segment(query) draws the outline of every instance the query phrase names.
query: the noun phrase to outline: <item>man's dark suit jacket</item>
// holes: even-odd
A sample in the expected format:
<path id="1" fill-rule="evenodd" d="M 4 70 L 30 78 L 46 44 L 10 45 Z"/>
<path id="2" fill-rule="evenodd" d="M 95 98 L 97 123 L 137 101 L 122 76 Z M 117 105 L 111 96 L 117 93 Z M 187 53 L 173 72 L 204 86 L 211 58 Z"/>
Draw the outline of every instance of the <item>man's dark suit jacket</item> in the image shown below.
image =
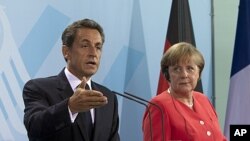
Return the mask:
<path id="1" fill-rule="evenodd" d="M 74 93 L 67 79 L 63 70 L 56 76 L 45 78 L 34 79 L 27 82 L 24 87 L 23 92 L 23 97 L 25 106 L 24 113 L 24 123 L 28 133 L 29 140 L 32 141 L 90 141 L 88 138 L 87 132 L 84 125 L 84 117 L 79 113 L 73 124 L 71 121 L 68 109 L 68 103 L 69 97 Z M 91 84 L 93 90 L 101 91 L 108 99 L 108 104 L 102 107 L 95 109 L 95 119 L 93 141 L 120 141 L 118 131 L 119 126 L 118 107 L 117 98 L 110 90 L 105 87 L 98 84 L 92 81 Z"/>

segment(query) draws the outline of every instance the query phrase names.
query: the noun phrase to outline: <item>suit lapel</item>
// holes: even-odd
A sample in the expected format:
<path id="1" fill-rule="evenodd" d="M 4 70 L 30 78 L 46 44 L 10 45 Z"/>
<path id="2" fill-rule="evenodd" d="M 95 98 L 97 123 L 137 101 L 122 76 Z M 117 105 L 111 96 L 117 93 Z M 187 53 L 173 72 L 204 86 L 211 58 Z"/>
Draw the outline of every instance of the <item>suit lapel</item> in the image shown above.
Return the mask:
<path id="1" fill-rule="evenodd" d="M 72 97 L 73 91 L 66 76 L 64 72 L 64 69 L 59 73 L 58 78 L 58 85 L 57 89 L 59 90 L 61 98 L 64 99 L 69 98 L 71 95 Z"/>
<path id="2" fill-rule="evenodd" d="M 102 109 L 101 111 L 98 107 L 96 110 L 95 108 L 95 119 L 93 133 L 93 141 L 95 141 L 97 136 L 97 135 L 101 135 L 102 133 L 103 131 L 104 133 L 105 124 L 106 124 L 104 120 L 102 119 L 105 119 L 105 112 L 104 114 Z M 96 126 L 97 125 L 99 126 Z"/>
<path id="3" fill-rule="evenodd" d="M 59 73 L 58 78 L 58 87 L 57 89 L 59 90 L 60 96 L 62 99 L 66 99 L 70 97 L 74 93 L 65 74 L 64 69 Z M 76 126 L 80 132 L 81 135 L 84 139 L 84 141 L 89 141 L 87 133 L 87 130 L 85 128 L 85 123 L 83 121 L 85 120 L 83 114 L 85 113 L 78 113 L 76 120 L 75 118 L 75 123 L 73 123 L 77 125 Z"/>
<path id="4" fill-rule="evenodd" d="M 93 141 L 96 141 L 97 139 L 97 135 L 101 135 L 103 131 L 104 133 L 105 131 L 104 132 L 107 122 L 106 124 L 105 117 L 105 110 L 102 109 L 105 107 L 100 107 L 102 108 L 96 108 L 95 111 L 95 119 L 94 126 L 93 137 Z M 93 81 L 91 83 L 93 91 L 94 90 L 101 91 Z M 96 126 L 97 125 L 99 126 Z"/>
<path id="5" fill-rule="evenodd" d="M 86 128 L 85 128 L 87 125 L 86 126 L 84 121 L 86 120 L 84 114 L 86 113 L 80 112 L 82 113 L 78 113 L 77 118 L 75 122 L 76 122 L 80 130 L 83 137 L 84 137 L 84 141 L 89 141 L 88 132 Z"/>

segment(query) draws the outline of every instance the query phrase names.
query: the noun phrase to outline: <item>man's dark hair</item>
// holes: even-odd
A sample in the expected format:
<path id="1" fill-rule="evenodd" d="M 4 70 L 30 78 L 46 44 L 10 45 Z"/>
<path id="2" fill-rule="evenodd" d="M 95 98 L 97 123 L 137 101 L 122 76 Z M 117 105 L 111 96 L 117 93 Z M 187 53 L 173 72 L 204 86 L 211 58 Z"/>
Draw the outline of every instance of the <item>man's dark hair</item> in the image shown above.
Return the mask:
<path id="1" fill-rule="evenodd" d="M 94 29 L 98 30 L 98 31 L 100 34 L 102 39 L 102 43 L 104 43 L 105 39 L 105 37 L 103 29 L 98 23 L 93 20 L 89 19 L 82 19 L 84 20 L 79 20 L 74 22 L 66 28 L 62 34 L 61 40 L 62 38 L 62 44 L 68 46 L 66 47 L 71 47 L 73 43 L 78 29 L 83 28 L 87 28 Z"/>

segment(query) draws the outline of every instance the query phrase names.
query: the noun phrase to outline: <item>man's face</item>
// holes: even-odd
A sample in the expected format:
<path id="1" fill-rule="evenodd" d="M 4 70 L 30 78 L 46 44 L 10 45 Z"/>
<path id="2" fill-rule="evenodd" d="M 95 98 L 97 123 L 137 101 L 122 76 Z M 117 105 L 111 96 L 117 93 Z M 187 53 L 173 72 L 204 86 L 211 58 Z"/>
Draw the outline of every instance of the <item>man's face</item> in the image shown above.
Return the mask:
<path id="1" fill-rule="evenodd" d="M 103 45 L 101 36 L 98 30 L 94 29 L 84 28 L 80 28 L 82 29 L 78 29 L 76 36 L 71 48 L 64 46 L 63 49 L 63 53 L 65 58 L 67 58 L 67 67 L 71 73 L 78 77 L 80 80 L 84 76 L 88 78 L 86 79 L 90 78 L 93 74 L 95 74 L 99 66 L 102 50 L 102 45 Z"/>

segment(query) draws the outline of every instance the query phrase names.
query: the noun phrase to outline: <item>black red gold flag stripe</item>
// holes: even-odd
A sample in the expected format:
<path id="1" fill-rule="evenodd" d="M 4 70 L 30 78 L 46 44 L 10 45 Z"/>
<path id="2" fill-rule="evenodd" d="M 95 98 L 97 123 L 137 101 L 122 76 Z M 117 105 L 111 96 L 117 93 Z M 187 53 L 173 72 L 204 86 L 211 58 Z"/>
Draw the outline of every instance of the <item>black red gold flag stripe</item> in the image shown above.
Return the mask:
<path id="1" fill-rule="evenodd" d="M 194 34 L 193 30 L 192 19 L 189 6 L 189 1 L 187 0 L 172 0 L 172 4 L 170 14 L 167 32 L 165 44 L 163 53 L 170 47 L 174 44 L 180 42 L 184 41 L 192 44 L 195 46 L 196 46 Z M 161 71 L 160 74 L 160 76 L 158 84 L 157 94 L 159 94 L 166 90 L 169 86 L 168 87 L 168 83 L 164 77 L 164 76 Z M 196 91 L 203 92 L 201 80 L 199 80 L 199 81 L 196 88 L 195 89 Z"/>

